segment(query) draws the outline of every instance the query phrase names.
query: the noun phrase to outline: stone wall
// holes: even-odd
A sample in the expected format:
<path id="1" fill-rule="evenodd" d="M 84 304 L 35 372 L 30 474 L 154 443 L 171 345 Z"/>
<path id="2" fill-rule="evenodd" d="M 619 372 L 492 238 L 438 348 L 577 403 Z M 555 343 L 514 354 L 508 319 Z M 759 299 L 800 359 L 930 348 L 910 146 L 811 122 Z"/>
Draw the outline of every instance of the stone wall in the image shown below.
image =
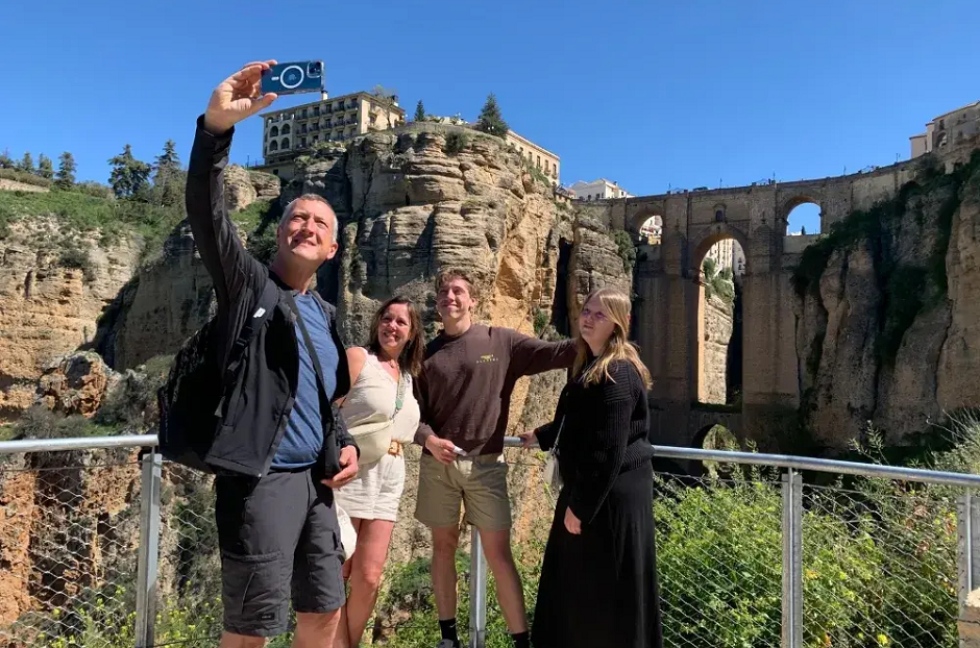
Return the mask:
<path id="1" fill-rule="evenodd" d="M 704 320 L 704 336 L 702 347 L 704 360 L 703 369 L 703 378 L 704 384 L 702 391 L 703 402 L 715 404 L 723 404 L 727 402 L 727 362 L 733 326 L 733 306 L 717 296 L 705 299 Z"/>
<path id="2" fill-rule="evenodd" d="M 980 648 L 980 588 L 970 593 L 964 606 L 960 614 L 958 622 L 958 627 L 960 643 L 959 644 L 960 648 Z"/>

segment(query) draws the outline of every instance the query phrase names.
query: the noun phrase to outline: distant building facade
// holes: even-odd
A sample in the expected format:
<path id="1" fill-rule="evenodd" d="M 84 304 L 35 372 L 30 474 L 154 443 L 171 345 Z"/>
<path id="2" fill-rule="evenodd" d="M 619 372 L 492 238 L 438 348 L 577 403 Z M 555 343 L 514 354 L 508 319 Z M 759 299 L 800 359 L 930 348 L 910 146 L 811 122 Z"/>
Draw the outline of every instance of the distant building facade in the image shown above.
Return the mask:
<path id="1" fill-rule="evenodd" d="M 911 158 L 915 158 L 935 151 L 939 151 L 948 146 L 955 146 L 980 135 L 980 100 L 939 116 L 926 124 L 926 132 L 910 137 Z"/>
<path id="2" fill-rule="evenodd" d="M 579 181 L 570 186 L 569 190 L 573 192 L 576 200 L 584 200 L 586 201 L 634 197 L 629 193 L 615 183 L 604 178 L 600 178 L 591 182 Z"/>
<path id="3" fill-rule="evenodd" d="M 405 111 L 397 104 L 397 97 L 387 101 L 369 92 L 358 92 L 329 99 L 325 92 L 318 101 L 263 114 L 263 135 L 262 150 L 265 163 L 258 168 L 286 179 L 292 178 L 295 158 L 306 153 L 316 144 L 332 142 L 343 142 L 368 132 L 393 128 L 405 123 Z"/>
<path id="4" fill-rule="evenodd" d="M 505 141 L 513 145 L 528 162 L 542 171 L 556 188 L 560 183 L 560 157 L 511 130 L 508 130 Z"/>

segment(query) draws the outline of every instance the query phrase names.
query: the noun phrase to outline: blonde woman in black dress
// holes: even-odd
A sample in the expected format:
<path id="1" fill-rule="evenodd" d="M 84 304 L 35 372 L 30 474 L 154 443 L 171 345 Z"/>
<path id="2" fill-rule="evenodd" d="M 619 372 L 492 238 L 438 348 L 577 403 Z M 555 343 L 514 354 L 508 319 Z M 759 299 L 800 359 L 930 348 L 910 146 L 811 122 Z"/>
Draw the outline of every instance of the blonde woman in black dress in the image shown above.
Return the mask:
<path id="1" fill-rule="evenodd" d="M 604 288 L 590 294 L 579 318 L 578 353 L 572 379 L 562 392 L 554 421 L 525 436 L 525 446 L 537 439 L 542 449 L 550 450 L 557 440 L 558 469 L 563 481 L 545 554 L 532 630 L 534 648 L 662 648 L 662 635 L 654 537 L 652 448 L 649 441 L 647 391 L 651 385 L 650 374 L 627 337 L 631 307 L 629 298 L 618 289 Z"/>

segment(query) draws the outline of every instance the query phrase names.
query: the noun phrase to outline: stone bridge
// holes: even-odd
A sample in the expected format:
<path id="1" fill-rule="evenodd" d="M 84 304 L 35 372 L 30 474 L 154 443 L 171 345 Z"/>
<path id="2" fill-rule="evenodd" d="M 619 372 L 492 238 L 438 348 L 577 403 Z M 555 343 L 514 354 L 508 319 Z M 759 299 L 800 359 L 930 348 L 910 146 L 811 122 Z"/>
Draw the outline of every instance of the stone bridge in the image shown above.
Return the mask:
<path id="1" fill-rule="evenodd" d="M 813 203 L 820 207 L 821 233 L 855 210 L 871 208 L 878 201 L 894 197 L 904 183 L 912 179 L 923 162 L 920 158 L 862 173 L 794 182 L 774 182 L 747 186 L 602 201 L 594 209 L 611 226 L 639 236 L 640 227 L 651 217 L 658 217 L 662 226 L 660 244 L 640 247 L 634 280 L 634 335 L 654 379 L 651 397 L 654 430 L 662 445 L 698 445 L 705 427 L 717 422 L 725 425 L 742 440 L 754 439 L 762 449 L 781 450 L 779 442 L 795 423 L 800 399 L 800 370 L 795 337 L 797 300 L 790 279 L 804 248 L 818 236 L 787 236 L 788 215 L 798 204 Z M 742 410 L 732 415 L 697 408 L 704 399 L 704 338 L 702 310 L 705 303 L 700 268 L 707 251 L 720 240 L 736 239 L 746 256 L 742 283 Z"/>

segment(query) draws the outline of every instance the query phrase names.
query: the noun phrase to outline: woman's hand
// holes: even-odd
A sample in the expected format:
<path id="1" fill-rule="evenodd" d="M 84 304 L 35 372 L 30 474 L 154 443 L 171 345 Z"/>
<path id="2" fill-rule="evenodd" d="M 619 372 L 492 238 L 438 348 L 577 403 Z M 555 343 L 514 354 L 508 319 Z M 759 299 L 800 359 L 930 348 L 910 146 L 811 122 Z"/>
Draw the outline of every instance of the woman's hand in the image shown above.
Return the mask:
<path id="1" fill-rule="evenodd" d="M 533 445 L 537 443 L 536 433 L 532 430 L 533 431 L 526 431 L 518 435 L 522 442 L 523 449 L 526 450 L 530 449 Z"/>
<path id="2" fill-rule="evenodd" d="M 564 525 L 569 533 L 575 535 L 580 535 L 582 529 L 580 520 L 572 511 L 570 507 L 567 507 L 564 519 Z"/>

